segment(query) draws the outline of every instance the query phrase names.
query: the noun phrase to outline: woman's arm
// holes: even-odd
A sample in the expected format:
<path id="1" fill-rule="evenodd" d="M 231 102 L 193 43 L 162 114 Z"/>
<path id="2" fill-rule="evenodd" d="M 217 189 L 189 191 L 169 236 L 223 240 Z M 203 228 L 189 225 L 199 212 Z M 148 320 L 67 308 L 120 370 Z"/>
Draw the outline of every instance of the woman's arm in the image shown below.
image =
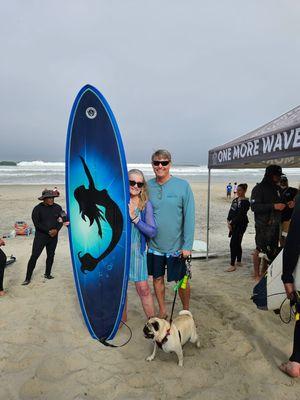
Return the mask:
<path id="1" fill-rule="evenodd" d="M 152 205 L 150 201 L 148 201 L 145 208 L 145 221 L 140 220 L 135 224 L 138 229 L 146 236 L 150 238 L 151 238 L 155 237 L 157 233 L 157 229 L 154 217 L 153 209 Z"/>

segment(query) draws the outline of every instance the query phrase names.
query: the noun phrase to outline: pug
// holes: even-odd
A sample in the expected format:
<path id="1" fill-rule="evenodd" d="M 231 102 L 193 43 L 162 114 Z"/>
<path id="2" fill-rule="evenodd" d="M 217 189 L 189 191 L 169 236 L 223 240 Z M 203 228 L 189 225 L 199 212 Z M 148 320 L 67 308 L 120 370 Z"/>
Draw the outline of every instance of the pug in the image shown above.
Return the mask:
<path id="1" fill-rule="evenodd" d="M 154 348 L 152 354 L 146 358 L 147 361 L 151 361 L 155 358 L 157 347 L 162 348 L 164 352 L 168 353 L 171 352 L 176 352 L 178 359 L 178 365 L 182 367 L 183 365 L 183 353 L 182 346 L 189 341 L 196 344 L 199 349 L 200 343 L 193 317 L 190 311 L 186 310 L 179 311 L 179 316 L 173 320 L 171 324 L 166 320 L 154 317 L 149 319 L 143 329 L 144 335 L 147 339 L 152 339 L 154 343 Z"/>

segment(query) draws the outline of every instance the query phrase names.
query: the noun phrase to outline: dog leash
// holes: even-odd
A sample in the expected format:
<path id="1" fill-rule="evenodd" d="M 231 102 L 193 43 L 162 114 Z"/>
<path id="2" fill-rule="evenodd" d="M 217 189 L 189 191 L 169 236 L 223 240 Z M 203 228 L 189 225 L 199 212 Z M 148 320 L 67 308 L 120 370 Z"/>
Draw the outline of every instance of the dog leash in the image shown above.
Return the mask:
<path id="1" fill-rule="evenodd" d="M 178 291 L 180 288 L 184 289 L 188 288 L 187 287 L 188 280 L 192 278 L 191 265 L 191 256 L 189 256 L 185 259 L 186 267 L 186 273 L 182 279 L 175 285 L 174 290 L 175 292 L 172 307 L 171 314 L 169 322 L 170 322 L 171 325 L 173 320 L 173 316 L 176 300 Z"/>

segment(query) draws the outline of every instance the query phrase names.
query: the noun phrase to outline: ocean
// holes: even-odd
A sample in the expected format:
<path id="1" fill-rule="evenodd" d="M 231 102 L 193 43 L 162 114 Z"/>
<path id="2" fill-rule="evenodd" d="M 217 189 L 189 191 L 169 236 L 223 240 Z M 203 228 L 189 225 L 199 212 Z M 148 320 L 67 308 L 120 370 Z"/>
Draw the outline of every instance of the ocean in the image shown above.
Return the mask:
<path id="1" fill-rule="evenodd" d="M 64 162 L 22 161 L 15 166 L 0 166 L 0 184 L 19 185 L 60 185 L 65 183 L 65 166 Z M 212 181 L 221 182 L 256 182 L 260 181 L 264 173 L 264 169 L 226 169 L 222 170 L 212 170 Z M 191 182 L 207 182 L 208 176 L 208 170 L 206 166 L 202 165 L 173 165 L 171 171 L 172 175 L 184 178 Z M 128 169 L 137 168 L 143 171 L 147 179 L 154 177 L 151 164 L 141 164 L 128 163 Z M 287 175 L 292 182 L 300 182 L 300 169 L 295 168 L 291 168 L 286 170 Z"/>

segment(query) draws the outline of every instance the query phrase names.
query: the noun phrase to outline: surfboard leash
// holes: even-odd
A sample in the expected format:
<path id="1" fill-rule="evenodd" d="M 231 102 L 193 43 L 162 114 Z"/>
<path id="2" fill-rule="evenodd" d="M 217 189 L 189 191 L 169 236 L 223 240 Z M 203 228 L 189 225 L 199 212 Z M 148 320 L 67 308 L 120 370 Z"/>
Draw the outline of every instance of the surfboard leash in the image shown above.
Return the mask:
<path id="1" fill-rule="evenodd" d="M 115 345 L 111 343 L 107 342 L 107 338 L 104 338 L 98 339 L 99 342 L 105 346 L 108 347 L 118 348 L 123 347 L 129 343 L 132 338 L 132 331 L 130 327 L 123 321 L 120 322 L 127 327 L 130 333 L 130 335 L 126 342 L 120 345 Z"/>

